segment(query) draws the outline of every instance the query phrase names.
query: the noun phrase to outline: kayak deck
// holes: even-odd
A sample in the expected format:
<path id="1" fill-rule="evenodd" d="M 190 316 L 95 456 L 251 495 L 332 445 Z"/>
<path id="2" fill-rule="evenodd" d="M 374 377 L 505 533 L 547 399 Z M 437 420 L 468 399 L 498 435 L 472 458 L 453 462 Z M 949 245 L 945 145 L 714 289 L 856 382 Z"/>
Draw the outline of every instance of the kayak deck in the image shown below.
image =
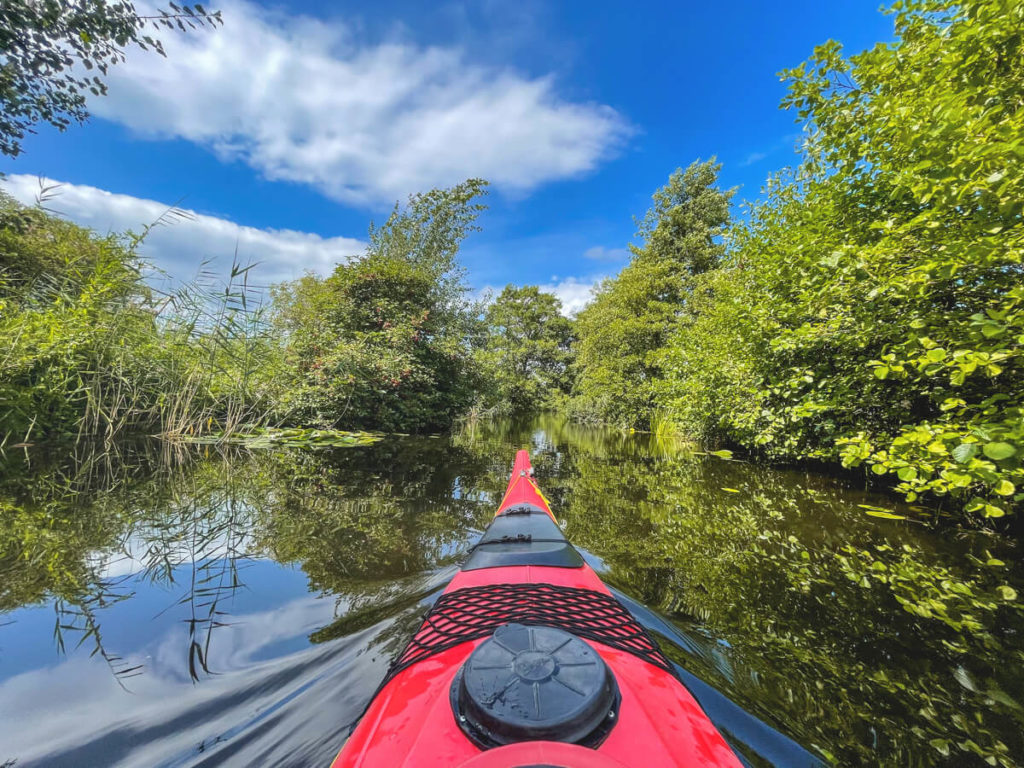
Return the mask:
<path id="1" fill-rule="evenodd" d="M 741 766 L 734 753 L 680 680 L 652 638 L 612 594 L 564 536 L 533 476 L 527 451 L 519 451 L 505 495 L 492 522 L 391 669 L 369 708 L 334 762 L 335 768 L 389 766 L 509 766 L 526 764 L 666 767 Z M 599 666 L 611 680 L 602 688 L 589 735 L 573 744 L 554 744 L 571 739 L 548 725 L 562 693 L 571 704 L 564 714 L 569 723 L 591 715 L 590 679 Z M 482 675 L 498 675 L 499 684 L 474 704 L 470 681 Z M 516 629 L 530 629 L 530 648 L 508 648 Z M 568 638 L 533 651 L 533 632 Z M 572 641 L 583 655 L 570 663 L 559 649 Z M 523 740 L 519 732 L 545 734 L 538 740 Z M 534 758 L 520 759 L 532 743 Z M 488 654 L 501 658 L 488 665 Z M 599 660 L 585 656 L 595 650 Z M 487 718 L 483 726 L 473 718 Z"/>

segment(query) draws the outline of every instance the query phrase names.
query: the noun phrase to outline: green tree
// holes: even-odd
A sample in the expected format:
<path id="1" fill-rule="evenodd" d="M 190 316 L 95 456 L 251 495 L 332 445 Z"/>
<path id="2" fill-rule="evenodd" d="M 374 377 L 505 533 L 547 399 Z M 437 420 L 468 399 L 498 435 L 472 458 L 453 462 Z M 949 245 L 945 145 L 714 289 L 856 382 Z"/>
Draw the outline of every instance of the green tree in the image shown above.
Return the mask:
<path id="1" fill-rule="evenodd" d="M 701 311 L 681 328 L 663 362 L 668 375 L 663 401 L 687 431 L 741 444 L 778 458 L 822 458 L 888 475 L 911 501 L 924 494 L 954 498 L 956 506 L 978 516 L 999 517 L 1020 506 L 1024 481 L 1024 226 L 1021 219 L 1024 196 L 1024 55 L 1020 44 L 1024 6 L 999 0 L 921 0 L 893 5 L 897 40 L 845 59 L 837 42 L 817 47 L 810 62 L 786 73 L 791 93 L 785 102 L 809 125 L 804 162 L 796 179 L 776 178 L 745 224 L 734 229 L 727 263 L 701 283 Z"/>
<path id="2" fill-rule="evenodd" d="M 555 295 L 542 291 L 536 286 L 516 286 L 509 284 L 487 308 L 485 319 L 487 334 L 478 358 L 489 387 L 488 404 L 508 412 L 524 413 L 556 405 L 568 391 L 571 356 L 572 322 L 561 314 L 562 304 Z"/>
<path id="3" fill-rule="evenodd" d="M 413 195 L 404 209 L 397 206 L 382 228 L 371 227 L 367 254 L 350 263 L 339 265 L 328 279 L 310 276 L 277 289 L 274 296 L 279 326 L 286 335 L 293 382 L 281 406 L 289 417 L 309 424 L 356 426 L 393 431 L 425 431 L 445 428 L 470 405 L 478 386 L 472 355 L 479 331 L 478 310 L 470 300 L 456 256 L 462 240 L 478 227 L 473 223 L 484 206 L 475 201 L 484 191 L 487 182 L 473 179 L 449 189 Z"/>
<path id="4" fill-rule="evenodd" d="M 617 277 L 605 280 L 591 304 L 577 318 L 576 375 L 572 411 L 576 419 L 611 422 L 624 427 L 649 427 L 654 405 L 654 386 L 661 373 L 657 355 L 675 326 L 696 277 L 715 266 L 724 252 L 719 237 L 728 221 L 731 191 L 723 191 L 716 185 L 720 166 L 713 161 L 694 163 L 673 173 L 666 185 L 653 194 L 654 205 L 639 223 L 638 235 L 643 241 L 642 247 L 631 246 L 632 261 Z"/>
<path id="5" fill-rule="evenodd" d="M 5 0 L 0 5 L 0 152 L 13 157 L 21 153 L 21 142 L 37 123 L 46 122 L 63 131 L 74 121 L 83 122 L 88 118 L 86 103 L 88 93 L 97 96 L 106 94 L 106 86 L 98 74 L 106 76 L 111 66 L 125 60 L 124 47 L 133 45 L 165 55 L 161 42 L 145 32 L 149 29 L 190 29 L 221 24 L 221 12 L 208 12 L 200 4 L 179 6 L 172 2 L 167 10 L 158 10 L 153 16 L 139 16 L 132 2 L 107 2 L 103 0 Z"/>

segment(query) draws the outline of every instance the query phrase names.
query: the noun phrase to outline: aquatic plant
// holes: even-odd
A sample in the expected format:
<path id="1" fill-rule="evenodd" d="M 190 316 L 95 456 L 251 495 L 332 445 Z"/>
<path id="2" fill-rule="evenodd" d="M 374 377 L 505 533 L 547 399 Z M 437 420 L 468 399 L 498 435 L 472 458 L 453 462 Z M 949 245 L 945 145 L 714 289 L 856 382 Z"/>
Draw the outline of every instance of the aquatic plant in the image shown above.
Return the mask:
<path id="1" fill-rule="evenodd" d="M 39 439 L 97 437 L 109 440 L 119 435 L 142 430 L 172 436 L 218 431 L 229 433 L 241 426 L 267 423 L 276 394 L 281 349 L 269 332 L 265 308 L 259 304 L 248 281 L 249 268 L 234 264 L 223 280 L 207 268 L 194 280 L 169 293 L 159 292 L 151 282 L 158 276 L 138 255 L 137 249 L 151 227 L 168 225 L 184 214 L 173 210 L 139 234 L 101 236 L 35 208 L 26 208 L 0 195 L 0 250 L 4 255 L 0 275 L 0 377 L 0 445 Z"/>

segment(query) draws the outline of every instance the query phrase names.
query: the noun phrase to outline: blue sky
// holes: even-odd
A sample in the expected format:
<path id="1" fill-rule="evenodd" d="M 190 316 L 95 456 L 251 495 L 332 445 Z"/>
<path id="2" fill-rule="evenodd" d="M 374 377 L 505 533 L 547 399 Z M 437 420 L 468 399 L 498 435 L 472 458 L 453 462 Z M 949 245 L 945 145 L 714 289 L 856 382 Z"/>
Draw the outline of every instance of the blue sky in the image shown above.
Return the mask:
<path id="1" fill-rule="evenodd" d="M 594 281 L 623 267 L 635 216 L 643 215 L 653 192 L 675 168 L 715 154 L 723 164 L 722 184 L 741 187 L 736 200 L 755 198 L 768 173 L 793 162 L 799 127 L 778 105 L 785 91 L 776 73 L 807 58 L 815 45 L 834 37 L 851 53 L 892 38 L 891 20 L 879 12 L 877 0 L 720 1 L 716 3 L 442 2 L 435 4 L 397 0 L 260 5 L 248 0 L 226 0 L 223 29 L 167 40 L 168 58 L 134 52 L 110 77 L 110 96 L 92 101 L 93 120 L 62 134 L 44 128 L 26 142 L 23 156 L 0 161 L 8 190 L 23 200 L 33 197 L 37 176 L 62 182 L 61 193 L 48 205 L 98 230 L 140 227 L 173 203 L 197 213 L 196 219 L 156 231 L 146 255 L 177 278 L 188 279 L 206 257 L 228 265 L 237 243 L 241 258 L 259 260 L 265 282 L 297 276 L 307 269 L 323 273 L 361 247 L 369 220 L 385 218 L 394 200 L 417 190 L 478 175 L 493 181 L 482 230 L 467 242 L 462 258 L 473 288 L 533 282 L 554 288 L 571 308 L 579 308 Z"/>

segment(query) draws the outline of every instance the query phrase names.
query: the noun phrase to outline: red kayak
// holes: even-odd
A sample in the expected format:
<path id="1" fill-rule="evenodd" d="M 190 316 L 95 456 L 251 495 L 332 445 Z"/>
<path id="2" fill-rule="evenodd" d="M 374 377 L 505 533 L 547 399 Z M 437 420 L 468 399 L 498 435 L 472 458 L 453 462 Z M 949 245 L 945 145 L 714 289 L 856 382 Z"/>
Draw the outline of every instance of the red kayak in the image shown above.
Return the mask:
<path id="1" fill-rule="evenodd" d="M 555 767 L 741 768 L 739 760 L 677 675 L 653 639 L 613 595 L 564 536 L 534 479 L 527 451 L 518 452 L 507 490 L 493 521 L 390 670 L 366 712 L 332 765 L 336 768 L 397 768 L 401 766 L 463 766 L 467 768 Z"/>

